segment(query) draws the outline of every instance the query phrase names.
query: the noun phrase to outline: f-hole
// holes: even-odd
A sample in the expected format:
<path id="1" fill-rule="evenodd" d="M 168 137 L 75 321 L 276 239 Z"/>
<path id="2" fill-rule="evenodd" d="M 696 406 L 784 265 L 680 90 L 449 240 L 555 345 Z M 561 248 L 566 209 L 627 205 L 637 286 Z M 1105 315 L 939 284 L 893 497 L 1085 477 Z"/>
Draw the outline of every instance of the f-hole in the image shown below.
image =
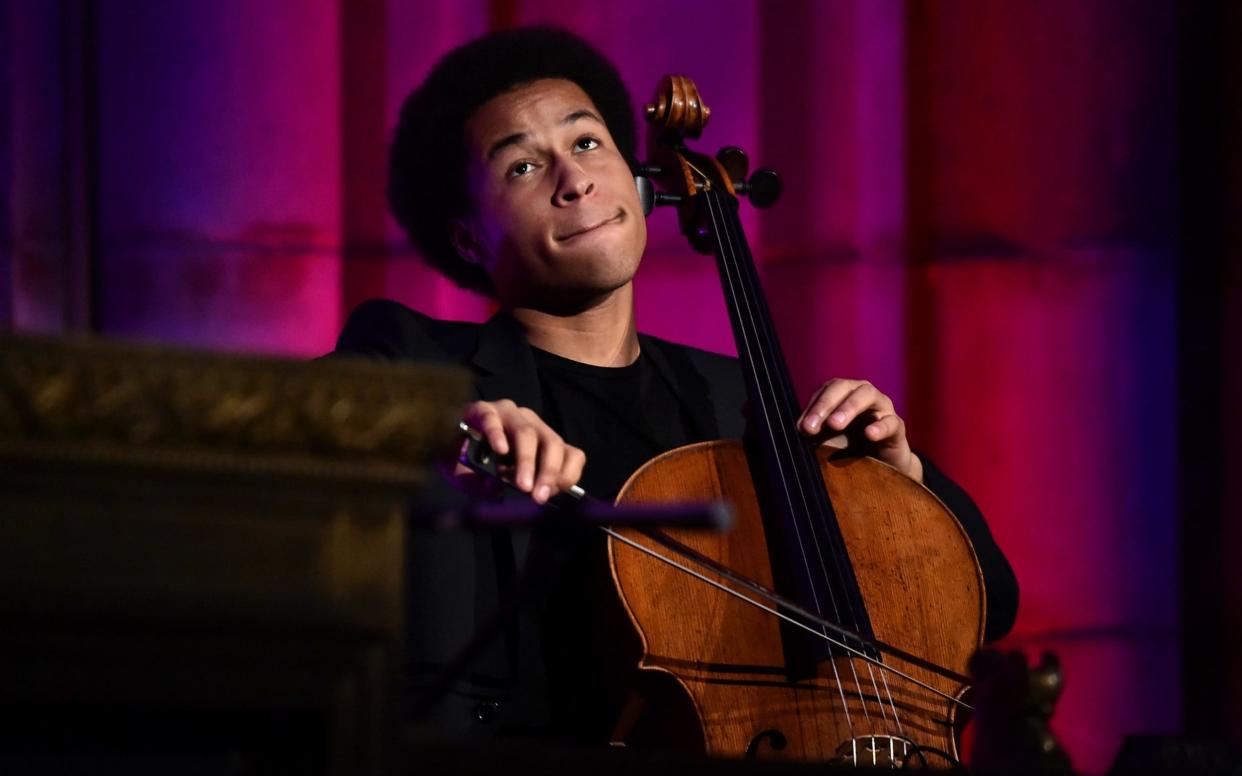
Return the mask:
<path id="1" fill-rule="evenodd" d="M 745 751 L 744 759 L 757 759 L 760 745 L 766 740 L 769 744 L 772 750 L 779 751 L 785 748 L 788 743 L 787 739 L 781 731 L 774 729 L 770 729 L 762 731 L 752 738 Z"/>

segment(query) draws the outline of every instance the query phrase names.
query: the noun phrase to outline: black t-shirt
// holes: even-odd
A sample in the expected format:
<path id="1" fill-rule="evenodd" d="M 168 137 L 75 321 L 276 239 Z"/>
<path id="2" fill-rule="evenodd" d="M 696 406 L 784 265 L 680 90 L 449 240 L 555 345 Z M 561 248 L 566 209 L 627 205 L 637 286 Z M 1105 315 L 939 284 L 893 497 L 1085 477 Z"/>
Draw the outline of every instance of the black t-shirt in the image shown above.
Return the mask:
<path id="1" fill-rule="evenodd" d="M 621 367 L 602 367 L 581 363 L 533 348 L 542 392 L 544 420 L 568 442 L 586 452 L 587 462 L 580 484 L 591 496 L 611 502 L 629 476 L 644 463 L 659 454 L 692 441 L 692 432 L 682 407 L 671 387 L 646 356 L 641 354 L 633 364 Z"/>
<path id="2" fill-rule="evenodd" d="M 545 600 L 534 603 L 542 661 L 547 675 L 549 724 L 543 735 L 580 743 L 605 743 L 639 657 L 637 638 L 619 606 L 607 563 L 605 534 L 592 528 L 560 525 L 540 542 L 551 546 L 556 571 Z M 533 348 L 541 388 L 544 420 L 568 442 L 586 452 L 587 464 L 579 484 L 594 498 L 611 501 L 634 471 L 656 455 L 695 440 L 691 426 L 674 390 L 645 354 L 625 367 L 599 367 L 574 361 Z"/>

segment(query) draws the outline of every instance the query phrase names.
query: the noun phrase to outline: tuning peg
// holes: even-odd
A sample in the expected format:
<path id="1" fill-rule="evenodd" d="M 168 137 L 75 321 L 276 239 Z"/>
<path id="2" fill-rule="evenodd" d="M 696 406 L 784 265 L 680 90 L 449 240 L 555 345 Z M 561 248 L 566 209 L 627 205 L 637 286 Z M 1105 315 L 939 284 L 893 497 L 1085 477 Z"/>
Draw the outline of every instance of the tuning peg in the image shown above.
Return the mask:
<path id="1" fill-rule="evenodd" d="M 736 146 L 726 146 L 717 152 L 716 159 L 725 170 L 731 181 L 743 181 L 747 176 L 749 161 L 744 150 Z"/>
<path id="2" fill-rule="evenodd" d="M 649 216 L 655 206 L 655 193 L 654 188 L 649 178 L 642 175 L 639 175 L 634 178 L 644 216 Z M 646 172 L 646 168 L 640 168 L 640 172 Z"/>
<path id="3" fill-rule="evenodd" d="M 655 207 L 680 204 L 684 198 L 680 195 L 656 191 L 650 179 L 641 175 L 634 178 L 645 217 L 649 215 Z"/>
<path id="4" fill-rule="evenodd" d="M 776 202 L 783 190 L 783 184 L 775 171 L 765 168 L 757 170 L 747 181 L 734 184 L 735 191 L 740 195 L 747 196 L 753 206 L 763 209 L 769 207 Z"/>

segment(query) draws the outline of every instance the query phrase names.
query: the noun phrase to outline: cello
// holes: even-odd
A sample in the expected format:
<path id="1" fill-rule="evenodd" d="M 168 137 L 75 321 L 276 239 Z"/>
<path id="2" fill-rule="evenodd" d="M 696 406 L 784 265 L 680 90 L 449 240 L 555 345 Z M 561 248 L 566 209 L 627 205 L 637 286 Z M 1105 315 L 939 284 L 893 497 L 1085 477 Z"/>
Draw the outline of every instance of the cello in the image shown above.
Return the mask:
<path id="1" fill-rule="evenodd" d="M 644 169 L 663 191 L 643 193 L 650 202 L 676 205 L 682 231 L 696 250 L 715 256 L 749 399 L 748 439 L 703 442 L 665 452 L 634 472 L 617 497 L 618 504 L 721 500 L 734 506 L 738 527 L 726 534 L 608 528 L 608 562 L 620 601 L 642 643 L 639 675 L 664 679 L 644 684 L 672 689 L 682 697 L 670 700 L 646 690 L 633 694 L 612 736 L 616 744 L 651 740 L 656 729 L 680 731 L 681 742 L 710 756 L 770 758 L 888 767 L 951 767 L 960 759 L 957 731 L 965 715 L 968 661 L 983 642 L 985 585 L 974 549 L 961 524 L 929 490 L 885 464 L 867 457 L 847 457 L 801 437 L 796 428 L 800 409 L 738 215 L 738 196 L 749 195 L 758 205 L 775 199 L 774 177 L 759 172 L 748 180 L 745 154 L 731 147 L 712 157 L 688 149 L 684 141 L 699 137 L 710 115 L 693 83 L 683 76 L 665 76 L 647 109 L 649 166 Z M 668 707 L 684 708 L 691 718 L 669 723 Z"/>

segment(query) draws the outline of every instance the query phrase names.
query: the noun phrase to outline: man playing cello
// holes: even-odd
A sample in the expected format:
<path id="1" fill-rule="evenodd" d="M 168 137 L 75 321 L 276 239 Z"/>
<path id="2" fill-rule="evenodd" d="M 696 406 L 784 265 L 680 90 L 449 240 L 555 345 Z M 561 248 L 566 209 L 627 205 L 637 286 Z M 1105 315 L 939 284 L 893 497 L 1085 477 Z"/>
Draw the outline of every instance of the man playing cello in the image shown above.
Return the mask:
<path id="1" fill-rule="evenodd" d="M 745 392 L 737 360 L 638 333 L 635 328 L 633 279 L 646 246 L 646 223 L 635 182 L 636 132 L 630 97 L 615 69 L 586 43 L 564 31 L 534 28 L 489 35 L 444 56 L 403 107 L 390 156 L 389 198 L 394 214 L 424 258 L 449 279 L 495 299 L 500 311 L 484 325 L 434 320 L 393 302 L 374 300 L 355 309 L 340 335 L 336 353 L 458 364 L 472 370 L 479 399 L 464 409 L 463 419 L 512 462 L 514 485 L 539 504 L 577 483 L 598 498 L 611 499 L 640 464 L 667 450 L 701 440 L 742 437 Z M 608 582 L 596 534 L 573 553 L 551 595 L 494 646 L 442 703 L 434 718 L 448 735 L 521 734 L 590 742 L 605 742 L 616 715 L 616 695 L 600 672 L 625 671 L 624 652 L 603 627 L 598 599 Z M 411 674 L 415 692 L 468 640 L 474 621 L 505 601 L 507 586 L 540 545 L 526 532 L 497 531 L 490 535 L 428 538 L 429 548 L 412 548 Z M 865 380 L 831 379 L 816 392 L 797 421 L 797 431 L 811 438 L 836 436 L 863 417 L 865 425 L 852 444 L 931 490 L 954 512 L 972 541 L 986 581 L 988 641 L 1007 633 L 1016 615 L 1018 584 L 971 498 L 908 443 L 905 425 L 888 397 Z M 463 491 L 485 490 L 477 475 L 459 466 L 452 478 Z"/>

